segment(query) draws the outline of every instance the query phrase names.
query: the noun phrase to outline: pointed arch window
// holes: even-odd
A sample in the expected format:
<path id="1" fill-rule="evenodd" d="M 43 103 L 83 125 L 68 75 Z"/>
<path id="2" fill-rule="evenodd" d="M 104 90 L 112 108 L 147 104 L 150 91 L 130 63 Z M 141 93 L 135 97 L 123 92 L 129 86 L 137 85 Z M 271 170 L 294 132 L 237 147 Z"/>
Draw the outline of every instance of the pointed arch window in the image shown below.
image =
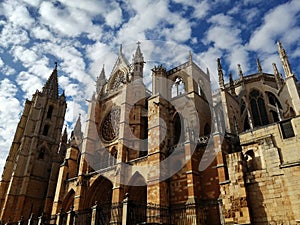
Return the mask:
<path id="1" fill-rule="evenodd" d="M 266 125 L 269 123 L 267 113 L 265 106 L 265 103 L 263 98 L 262 93 L 257 90 L 253 90 L 250 94 L 250 102 L 254 126 L 259 126 Z"/>
<path id="2" fill-rule="evenodd" d="M 117 152 L 118 154 L 116 147 L 113 147 L 110 153 L 109 157 L 110 159 L 109 158 L 110 163 L 110 167 L 111 166 L 116 164 L 117 156 Z"/>
<path id="3" fill-rule="evenodd" d="M 249 123 L 249 119 L 248 114 L 245 118 L 244 123 L 244 129 L 245 131 L 250 129 L 251 128 Z"/>
<path id="4" fill-rule="evenodd" d="M 207 122 L 204 127 L 204 136 L 206 136 L 210 135 L 211 131 L 211 130 L 210 126 Z"/>
<path id="5" fill-rule="evenodd" d="M 177 112 L 176 113 L 173 118 L 174 124 L 174 145 L 178 144 L 184 141 L 184 139 L 183 141 L 184 135 L 182 133 L 184 129 L 184 121 L 182 116 Z"/>
<path id="6" fill-rule="evenodd" d="M 45 136 L 47 136 L 49 131 L 50 126 L 46 124 L 44 127 L 42 135 L 43 134 Z"/>
<path id="7" fill-rule="evenodd" d="M 198 95 L 204 97 L 202 98 L 206 99 L 206 97 L 202 88 L 203 84 L 203 82 L 199 79 L 197 84 L 198 88 Z"/>
<path id="8" fill-rule="evenodd" d="M 271 92 L 267 92 L 269 103 L 270 104 L 275 107 L 277 107 L 278 105 L 279 109 L 282 109 L 281 103 L 280 102 L 276 96 L 272 93 Z"/>
<path id="9" fill-rule="evenodd" d="M 278 113 L 273 110 L 270 110 L 270 112 L 273 118 L 273 122 L 278 122 L 279 120 L 279 118 Z"/>
<path id="10" fill-rule="evenodd" d="M 47 115 L 47 119 L 51 119 L 54 107 L 51 105 L 48 107 Z"/>
<path id="11" fill-rule="evenodd" d="M 45 147 L 41 147 L 39 152 L 38 159 L 44 159 L 45 153 Z"/>
<path id="12" fill-rule="evenodd" d="M 240 111 L 241 115 L 242 115 L 246 108 L 246 104 L 244 100 L 242 98 L 241 103 Z"/>
<path id="13" fill-rule="evenodd" d="M 171 96 L 174 97 L 178 96 L 184 93 L 185 93 L 185 85 L 181 77 L 177 77 L 175 80 L 174 84 L 172 86 L 172 91 Z"/>

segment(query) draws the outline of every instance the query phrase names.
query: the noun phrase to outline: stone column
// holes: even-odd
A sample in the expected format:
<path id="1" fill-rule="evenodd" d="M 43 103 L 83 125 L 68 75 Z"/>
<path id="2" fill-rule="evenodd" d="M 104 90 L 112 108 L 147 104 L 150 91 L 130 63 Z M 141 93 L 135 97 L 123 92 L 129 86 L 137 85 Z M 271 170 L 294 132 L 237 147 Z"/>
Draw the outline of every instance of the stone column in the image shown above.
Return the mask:
<path id="1" fill-rule="evenodd" d="M 18 225 L 24 225 L 25 223 L 23 219 L 23 217 L 20 217 L 22 218 L 18 221 Z M 1 224 L 1 223 L 0 222 L 0 224 Z"/>
<path id="2" fill-rule="evenodd" d="M 32 212 L 31 215 L 29 219 L 28 220 L 28 225 L 33 225 L 34 223 L 34 215 Z"/>
<path id="3" fill-rule="evenodd" d="M 38 225 L 43 225 L 44 220 L 44 216 L 42 213 L 42 215 L 38 217 Z"/>
<path id="4" fill-rule="evenodd" d="M 167 110 L 168 102 L 163 98 L 159 95 L 155 95 L 149 99 L 148 108 L 148 138 L 149 142 L 148 147 L 148 162 L 147 193 L 147 203 L 155 206 L 155 216 L 149 218 L 149 214 L 151 214 L 151 210 L 149 208 L 147 213 L 148 215 L 147 222 L 162 223 L 168 223 L 167 218 L 163 216 L 163 208 L 169 206 L 168 197 L 168 186 L 166 182 L 161 180 L 162 176 L 167 172 L 167 168 L 163 168 L 161 162 L 165 159 L 167 150 L 167 146 L 166 141 L 167 130 L 166 121 L 168 121 L 168 112 Z"/>
<path id="5" fill-rule="evenodd" d="M 74 209 L 72 206 L 69 212 L 67 212 L 67 216 L 66 225 L 73 225 L 73 223 L 75 219 L 75 212 L 72 210 Z"/>
<path id="6" fill-rule="evenodd" d="M 195 154 L 194 153 L 196 146 L 194 142 L 191 138 L 190 131 L 187 131 L 186 139 L 184 147 L 185 147 L 186 167 L 187 184 L 188 192 L 188 199 L 186 203 L 186 211 L 187 223 L 197 225 L 201 224 L 200 221 L 201 218 L 198 218 L 200 214 L 199 214 L 198 210 L 197 205 L 198 196 L 200 196 L 199 182 L 199 179 L 197 183 L 196 171 L 198 170 L 197 166 L 199 161 Z"/>
<path id="7" fill-rule="evenodd" d="M 94 206 L 90 209 L 92 209 L 92 212 L 91 225 L 96 225 L 97 223 L 98 217 L 97 213 L 99 208 L 97 204 L 97 201 Z"/>
<path id="8" fill-rule="evenodd" d="M 59 213 L 56 214 L 56 225 L 61 225 L 62 224 L 63 216 L 62 209 L 60 209 Z"/>
<path id="9" fill-rule="evenodd" d="M 129 198 L 128 194 L 126 194 L 126 196 L 124 200 L 123 201 L 122 216 L 122 225 L 126 225 L 127 223 L 128 210 Z"/>

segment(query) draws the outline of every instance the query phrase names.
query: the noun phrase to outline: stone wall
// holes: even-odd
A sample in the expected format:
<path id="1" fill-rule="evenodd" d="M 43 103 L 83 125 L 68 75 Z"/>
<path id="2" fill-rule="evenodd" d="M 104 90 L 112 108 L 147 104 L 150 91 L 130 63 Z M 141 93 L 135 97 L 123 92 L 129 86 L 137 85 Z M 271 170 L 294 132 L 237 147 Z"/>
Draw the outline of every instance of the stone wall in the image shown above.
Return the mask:
<path id="1" fill-rule="evenodd" d="M 221 186 L 221 194 L 223 202 L 223 211 L 226 222 L 234 222 L 242 223 L 242 218 L 248 217 L 245 209 L 249 206 L 249 220 L 243 223 L 258 224 L 298 224 L 300 217 L 300 191 L 299 187 L 300 169 L 300 155 L 299 128 L 300 118 L 298 117 L 291 120 L 292 129 L 295 135 L 288 138 L 284 137 L 281 124 L 272 124 L 240 135 L 241 144 L 243 149 L 242 152 L 230 154 L 226 157 L 229 176 L 229 181 Z"/>

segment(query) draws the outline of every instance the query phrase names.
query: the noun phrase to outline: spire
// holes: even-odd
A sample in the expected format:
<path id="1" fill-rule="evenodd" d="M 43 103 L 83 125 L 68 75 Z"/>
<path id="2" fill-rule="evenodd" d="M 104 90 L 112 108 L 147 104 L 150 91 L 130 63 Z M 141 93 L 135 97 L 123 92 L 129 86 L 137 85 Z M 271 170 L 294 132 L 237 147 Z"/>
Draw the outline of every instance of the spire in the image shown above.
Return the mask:
<path id="1" fill-rule="evenodd" d="M 48 79 L 45 85 L 44 85 L 42 93 L 49 95 L 49 96 L 54 98 L 58 98 L 58 86 L 57 69 L 57 62 L 55 62 L 55 67 L 52 73 Z"/>
<path id="2" fill-rule="evenodd" d="M 81 123 L 81 114 L 79 114 L 79 115 L 74 128 L 74 135 L 78 137 L 82 138 Z"/>
<path id="3" fill-rule="evenodd" d="M 60 155 L 64 157 L 66 152 L 67 146 L 67 125 L 66 125 L 62 135 L 60 139 L 60 142 L 58 152 Z"/>
<path id="4" fill-rule="evenodd" d="M 236 96 L 235 87 L 234 88 L 234 83 L 232 75 L 232 72 L 231 74 L 230 72 L 229 77 L 230 91 L 231 95 Z"/>
<path id="5" fill-rule="evenodd" d="M 141 42 L 138 41 L 137 44 L 137 48 L 135 53 L 133 57 L 133 63 L 144 63 L 144 60 L 143 55 L 141 51 L 140 46 Z"/>
<path id="6" fill-rule="evenodd" d="M 99 76 L 97 77 L 96 86 L 96 92 L 99 93 L 100 93 L 103 87 L 107 81 L 106 79 L 104 67 L 104 63 L 103 66 Z"/>
<path id="7" fill-rule="evenodd" d="M 236 65 L 238 66 L 238 70 L 239 76 L 242 81 L 243 78 L 243 72 L 241 68 L 241 65 L 240 64 Z"/>
<path id="8" fill-rule="evenodd" d="M 65 126 L 65 128 L 61 138 L 61 142 L 66 143 L 67 143 L 67 126 Z"/>
<path id="9" fill-rule="evenodd" d="M 282 86 L 282 77 L 277 68 L 276 64 L 274 63 L 272 63 L 273 67 L 274 73 L 275 78 L 278 89 L 280 89 Z"/>
<path id="10" fill-rule="evenodd" d="M 115 73 L 116 71 L 120 70 L 124 71 L 128 70 L 129 72 L 129 64 L 122 51 L 122 43 L 120 46 L 118 58 L 117 59 L 112 70 L 111 75 Z"/>
<path id="11" fill-rule="evenodd" d="M 220 58 L 217 58 L 218 70 L 219 80 L 219 84 L 221 88 L 224 88 L 224 76 L 221 63 Z"/>
<path id="12" fill-rule="evenodd" d="M 70 141 L 70 145 L 74 147 L 78 147 L 82 140 L 83 136 L 83 134 L 81 130 L 81 114 L 79 114 L 78 118 L 75 125 L 74 129 L 71 134 Z"/>
<path id="13" fill-rule="evenodd" d="M 263 73 L 261 65 L 259 58 L 257 58 L 256 63 L 257 63 L 258 73 Z"/>
<path id="14" fill-rule="evenodd" d="M 287 54 L 280 41 L 277 42 L 278 46 L 278 50 L 280 57 L 283 67 L 286 77 L 293 76 L 294 76 L 291 69 Z"/>

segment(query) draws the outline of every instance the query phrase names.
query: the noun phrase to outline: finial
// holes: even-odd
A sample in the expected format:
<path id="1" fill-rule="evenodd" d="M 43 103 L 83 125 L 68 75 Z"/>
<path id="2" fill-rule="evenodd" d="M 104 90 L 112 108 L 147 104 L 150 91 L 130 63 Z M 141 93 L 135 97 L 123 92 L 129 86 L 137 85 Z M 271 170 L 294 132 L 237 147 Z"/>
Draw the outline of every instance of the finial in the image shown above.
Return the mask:
<path id="1" fill-rule="evenodd" d="M 120 44 L 120 46 L 119 53 L 122 54 L 122 44 Z"/>
<path id="2" fill-rule="evenodd" d="M 139 46 L 140 46 L 141 42 L 139 40 L 136 44 Z"/>
<path id="3" fill-rule="evenodd" d="M 193 60 L 192 59 L 192 53 L 190 49 L 189 54 L 189 63 L 191 64 Z"/>
<path id="4" fill-rule="evenodd" d="M 272 63 L 274 74 L 275 80 L 278 88 L 280 89 L 282 86 L 282 80 L 283 80 L 282 76 L 279 72 L 275 63 Z"/>
<path id="5" fill-rule="evenodd" d="M 210 72 L 208 66 L 206 69 L 206 74 L 207 72 L 208 77 L 210 77 Z"/>
<path id="6" fill-rule="evenodd" d="M 262 69 L 261 64 L 259 58 L 258 57 L 256 61 L 257 65 L 258 71 L 260 73 L 262 73 Z"/>
<path id="7" fill-rule="evenodd" d="M 285 49 L 283 47 L 281 42 L 279 40 L 277 43 L 279 50 L 280 53 L 283 53 L 283 56 L 287 55 L 286 54 Z"/>
<path id="8" fill-rule="evenodd" d="M 274 74 L 274 75 L 279 74 L 279 71 L 278 71 L 276 63 L 272 63 Z"/>
<path id="9" fill-rule="evenodd" d="M 57 62 L 53 63 L 55 64 L 55 70 L 57 70 L 57 67 L 58 63 Z"/>
<path id="10" fill-rule="evenodd" d="M 220 58 L 217 58 L 218 70 L 219 79 L 219 83 L 220 87 L 222 87 L 223 89 L 224 85 L 224 76 L 221 63 Z"/>
<path id="11" fill-rule="evenodd" d="M 234 88 L 234 83 L 232 75 L 232 73 L 230 73 L 229 76 L 230 92 L 233 96 L 236 96 L 235 87 Z"/>
<path id="12" fill-rule="evenodd" d="M 240 79 L 243 79 L 243 72 L 240 64 L 236 65 L 238 66 L 238 70 Z"/>
<path id="13" fill-rule="evenodd" d="M 279 54 L 283 67 L 285 74 L 286 77 L 294 76 L 294 75 L 290 66 L 290 65 L 287 54 L 280 41 L 277 42 L 278 46 L 278 50 Z"/>

